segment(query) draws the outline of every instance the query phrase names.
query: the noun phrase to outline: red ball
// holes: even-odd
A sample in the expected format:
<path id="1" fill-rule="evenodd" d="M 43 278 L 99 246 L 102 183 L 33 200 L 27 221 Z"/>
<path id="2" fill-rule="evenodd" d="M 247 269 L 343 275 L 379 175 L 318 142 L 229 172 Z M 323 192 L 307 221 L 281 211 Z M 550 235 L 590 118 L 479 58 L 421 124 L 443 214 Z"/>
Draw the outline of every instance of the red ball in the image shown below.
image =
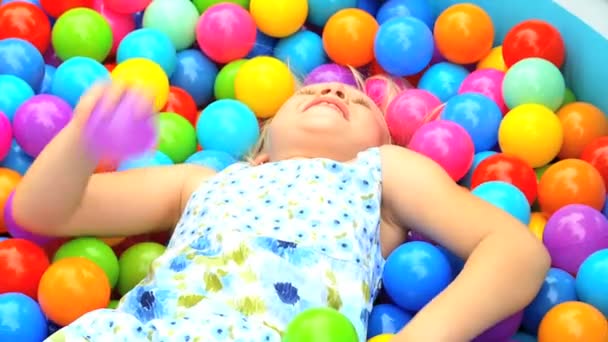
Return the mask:
<path id="1" fill-rule="evenodd" d="M 192 125 L 196 127 L 196 122 L 198 115 L 198 109 L 194 100 L 192 96 L 188 92 L 181 88 L 175 86 L 171 86 L 168 99 L 166 104 L 162 110 L 164 112 L 171 112 L 176 113 L 180 115 L 189 121 Z"/>
<path id="2" fill-rule="evenodd" d="M 0 40 L 10 38 L 19 38 L 28 41 L 33 45 L 43 54 L 46 52 L 50 44 L 51 36 L 51 25 L 48 17 L 41 8 L 33 4 L 26 2 L 13 2 L 0 6 Z"/>
<path id="3" fill-rule="evenodd" d="M 471 183 L 471 190 L 483 183 L 491 181 L 502 181 L 511 184 L 521 190 L 531 205 L 533 204 L 537 196 L 538 188 L 536 175 L 534 169 L 523 160 L 515 156 L 498 153 L 483 160 L 473 171 Z"/>
<path id="4" fill-rule="evenodd" d="M 32 242 L 22 239 L 8 239 L 0 242 L 0 294 L 11 292 L 18 292 L 27 295 L 37 301 L 37 295 L 38 287 L 41 277 L 49 266 L 49 259 L 44 249 Z"/>
<path id="5" fill-rule="evenodd" d="M 604 184 L 608 185 L 608 136 L 604 136 L 596 139 L 589 143 L 582 152 L 581 159 L 591 164 L 594 168 L 598 170 L 600 174 L 604 181 Z"/>
<path id="6" fill-rule="evenodd" d="M 522 59 L 534 57 L 546 59 L 560 69 L 563 65 L 565 57 L 565 47 L 563 39 L 559 31 L 553 25 L 541 20 L 526 20 L 513 27 L 507 34 L 504 39 L 502 47 L 502 52 L 504 61 L 507 67 L 510 67 Z"/>
<path id="7" fill-rule="evenodd" d="M 67 11 L 74 8 L 82 7 L 89 8 L 93 9 L 93 0 L 40 0 L 41 7 L 53 18 L 57 18 Z"/>

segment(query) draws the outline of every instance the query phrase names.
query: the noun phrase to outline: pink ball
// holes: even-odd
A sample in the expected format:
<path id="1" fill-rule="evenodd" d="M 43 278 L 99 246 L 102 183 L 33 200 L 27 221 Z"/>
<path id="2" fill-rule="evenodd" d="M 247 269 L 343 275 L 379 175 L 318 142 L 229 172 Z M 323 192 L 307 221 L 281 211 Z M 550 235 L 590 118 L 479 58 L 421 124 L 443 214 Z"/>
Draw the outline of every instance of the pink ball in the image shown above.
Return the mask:
<path id="1" fill-rule="evenodd" d="M 409 89 L 401 92 L 391 101 L 386 111 L 385 118 L 394 144 L 402 146 L 407 146 L 416 130 L 426 122 L 434 120 L 437 118 L 440 112 L 441 101 L 434 95 L 426 90 L 416 89 Z"/>
<path id="2" fill-rule="evenodd" d="M 106 20 L 110 26 L 113 34 L 113 42 L 110 56 L 114 56 L 117 50 L 119 44 L 128 33 L 136 29 L 136 25 L 135 20 L 132 14 L 125 14 L 116 12 L 108 8 L 104 2 L 104 0 L 94 0 L 93 9 L 100 13 Z"/>
<path id="3" fill-rule="evenodd" d="M 10 152 L 13 135 L 12 127 L 9 119 L 4 113 L 0 112 L 0 160 L 4 159 L 8 154 Z"/>
<path id="4" fill-rule="evenodd" d="M 228 63 L 232 61 L 246 57 L 254 46 L 256 39 L 256 25 L 250 13 L 238 5 L 231 3 L 219 3 L 208 8 L 199 19 L 196 28 L 196 36 L 199 47 L 209 58 L 218 63 Z"/>
<path id="5" fill-rule="evenodd" d="M 460 94 L 470 92 L 480 93 L 492 99 L 500 108 L 503 114 L 507 112 L 507 107 L 504 101 L 502 91 L 502 85 L 505 74 L 503 71 L 492 69 L 482 69 L 474 71 L 467 76 L 462 83 L 458 92 Z"/>
<path id="6" fill-rule="evenodd" d="M 153 1 L 151 0 L 127 0 L 129 1 L 121 0 L 103 0 L 106 7 L 110 10 L 117 13 L 124 14 L 133 14 L 143 10 Z"/>
<path id="7" fill-rule="evenodd" d="M 385 108 L 394 98 L 401 91 L 413 88 L 411 84 L 403 79 L 394 77 L 390 77 L 382 75 L 377 75 L 366 79 L 365 84 L 365 93 L 381 108 Z"/>
<path id="8" fill-rule="evenodd" d="M 449 174 L 451 178 L 457 181 L 464 177 L 468 170 L 472 166 L 475 151 L 473 141 L 465 129 L 459 125 L 453 122 L 444 120 L 439 120 L 423 124 L 414 134 L 409 144 L 409 148 L 426 156 L 438 163 Z"/>

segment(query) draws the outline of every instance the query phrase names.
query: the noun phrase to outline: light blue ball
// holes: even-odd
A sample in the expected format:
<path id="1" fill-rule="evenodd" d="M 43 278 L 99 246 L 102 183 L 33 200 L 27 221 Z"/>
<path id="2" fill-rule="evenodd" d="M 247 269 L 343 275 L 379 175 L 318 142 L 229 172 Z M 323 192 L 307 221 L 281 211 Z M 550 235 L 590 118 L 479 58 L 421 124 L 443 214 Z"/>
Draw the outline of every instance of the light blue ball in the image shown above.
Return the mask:
<path id="1" fill-rule="evenodd" d="M 433 28 L 435 19 L 432 7 L 429 0 L 390 0 L 383 3 L 377 11 L 376 18 L 379 24 L 381 24 L 392 18 L 410 16 L 418 19 L 425 23 L 431 30 Z"/>
<path id="2" fill-rule="evenodd" d="M 441 62 L 431 66 L 428 70 L 425 71 L 418 84 L 418 88 L 429 91 L 441 100 L 441 102 L 445 102 L 449 100 L 458 93 L 460 87 L 465 78 L 469 75 L 469 71 L 465 67 L 447 62 Z"/>
<path id="3" fill-rule="evenodd" d="M 229 99 L 222 99 L 209 104 L 202 112 L 196 124 L 196 130 L 198 141 L 204 150 L 213 150 L 226 152 L 237 159 L 241 159 L 251 150 L 258 140 L 260 135 L 259 125 L 256 117 L 252 110 L 240 101 Z"/>
<path id="4" fill-rule="evenodd" d="M 176 68 L 177 62 L 177 54 L 176 49 L 169 37 L 163 32 L 159 30 L 151 28 L 142 28 L 131 32 L 124 37 L 118 46 L 116 59 L 118 63 L 134 58 L 146 58 L 158 64 L 165 72 L 167 77 L 171 77 Z"/>
<path id="5" fill-rule="evenodd" d="M 51 92 L 52 82 L 56 71 L 56 67 L 48 64 L 46 65 L 45 66 L 45 72 L 41 87 L 40 86 L 39 94 L 50 94 Z"/>
<path id="6" fill-rule="evenodd" d="M 4 158 L 0 164 L 0 166 L 13 170 L 17 172 L 23 176 L 32 164 L 34 159 L 25 153 L 15 140 L 13 138 L 11 145 L 8 155 Z"/>
<path id="7" fill-rule="evenodd" d="M 531 214 L 531 209 L 527 199 L 520 189 L 509 183 L 501 181 L 491 181 L 480 184 L 470 192 L 474 195 L 507 212 L 524 224 L 529 225 Z"/>
<path id="8" fill-rule="evenodd" d="M 12 121 L 13 118 L 16 111 L 22 104 L 35 95 L 33 89 L 24 80 L 12 75 L 0 75 L 0 112 L 2 112 Z"/>
<path id="9" fill-rule="evenodd" d="M 518 332 L 512 337 L 511 338 L 512 341 L 517 342 L 537 342 L 537 338 L 536 337 L 526 333 L 522 332 Z"/>
<path id="10" fill-rule="evenodd" d="M 121 162 L 118 167 L 116 171 L 123 171 L 133 169 L 150 167 L 163 166 L 168 166 L 174 164 L 170 157 L 163 153 L 159 151 L 154 151 L 137 157 L 131 158 Z"/>
<path id="11" fill-rule="evenodd" d="M 328 60 L 323 44 L 322 39 L 319 35 L 311 31 L 303 30 L 280 40 L 275 47 L 275 57 L 287 64 L 295 75 L 301 79 L 308 75 L 312 70 L 320 65 L 325 64 Z"/>
<path id="12" fill-rule="evenodd" d="M 367 328 L 367 339 L 370 339 L 378 335 L 385 334 L 395 334 L 405 327 L 413 317 L 411 314 L 392 304 L 380 304 L 374 306 L 369 316 Z"/>
<path id="13" fill-rule="evenodd" d="M 608 299 L 607 295 L 608 289 L 608 249 L 603 249 L 592 254 L 584 261 L 579 268 L 576 278 L 576 291 L 580 300 L 590 304 L 602 312 L 608 318 Z"/>
<path id="14" fill-rule="evenodd" d="M 110 79 L 110 73 L 105 66 L 93 59 L 88 57 L 82 57 L 79 56 L 71 58 L 64 62 L 56 69 L 51 86 L 51 94 L 59 97 L 66 101 L 73 107 L 77 104 L 81 96 L 94 84 L 100 81 Z"/>
<path id="15" fill-rule="evenodd" d="M 357 0 L 308 0 L 308 15 L 307 22 L 315 26 L 319 27 L 323 27 L 331 16 L 337 12 L 343 9 L 357 7 Z"/>
<path id="16" fill-rule="evenodd" d="M 24 80 L 36 93 L 40 88 L 44 77 L 45 65 L 43 57 L 36 47 L 28 41 L 17 38 L 0 39 L 0 74 L 13 75 Z"/>
<path id="17" fill-rule="evenodd" d="M 0 295 L 0 325 L 0 341 L 38 342 L 44 340 L 47 336 L 47 321 L 38 303 L 26 295 L 19 293 L 5 293 Z"/>
<path id="18" fill-rule="evenodd" d="M 194 164 L 206 167 L 215 170 L 217 173 L 223 170 L 227 167 L 237 162 L 237 161 L 234 157 L 227 153 L 222 151 L 207 150 L 203 150 L 197 152 L 189 157 L 185 162 L 186 163 Z"/>

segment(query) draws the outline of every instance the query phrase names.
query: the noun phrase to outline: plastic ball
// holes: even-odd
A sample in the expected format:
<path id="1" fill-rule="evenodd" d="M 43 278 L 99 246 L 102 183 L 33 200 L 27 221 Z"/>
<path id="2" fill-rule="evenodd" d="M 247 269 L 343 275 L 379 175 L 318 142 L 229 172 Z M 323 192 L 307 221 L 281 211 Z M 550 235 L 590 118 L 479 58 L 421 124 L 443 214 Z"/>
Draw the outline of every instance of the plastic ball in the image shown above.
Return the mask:
<path id="1" fill-rule="evenodd" d="M 197 144 L 195 127 L 189 121 L 180 115 L 175 113 L 165 112 L 158 115 L 159 136 L 158 141 L 158 149 L 169 157 L 176 163 L 184 162 L 188 157 L 195 153 Z"/>
<path id="2" fill-rule="evenodd" d="M 403 91 L 396 96 L 390 103 L 386 111 L 385 118 L 394 144 L 402 146 L 407 146 L 415 133 L 423 124 L 435 120 L 439 115 L 440 111 L 441 101 L 435 96 L 426 90 L 414 89 Z"/>
<path id="3" fill-rule="evenodd" d="M 310 341 L 321 342 L 355 342 L 360 341 L 355 328 L 349 319 L 338 311 L 332 308 L 319 307 L 315 308 L 307 309 L 299 313 L 288 325 L 284 333 L 282 340 L 284 342 L 306 342 Z"/>
<path id="4" fill-rule="evenodd" d="M 249 9 L 250 0 L 194 0 L 191 2 L 193 2 L 197 9 L 201 14 L 205 12 L 208 8 L 219 3 L 226 2 L 233 3 L 238 5 L 245 9 Z"/>
<path id="5" fill-rule="evenodd" d="M 539 181 L 538 190 L 538 201 L 544 213 L 551 214 L 569 204 L 583 204 L 591 207 L 597 210 L 602 210 L 605 202 L 606 187 L 600 174 L 591 164 L 582 160 L 574 159 L 565 159 L 557 162 L 549 167 L 544 173 Z"/>
<path id="6" fill-rule="evenodd" d="M 60 98 L 53 95 L 44 94 L 37 95 L 29 99 L 18 108 L 13 119 L 13 125 L 15 138 L 19 144 L 27 154 L 33 157 L 37 157 L 46 146 L 72 119 L 72 110 L 69 104 Z"/>
<path id="7" fill-rule="evenodd" d="M 353 86 L 356 86 L 357 84 L 353 71 L 347 67 L 340 65 L 332 63 L 328 63 L 316 67 L 308 74 L 304 80 L 304 84 L 305 86 L 314 84 L 330 82 L 337 82 L 342 83 Z"/>
<path id="8" fill-rule="evenodd" d="M 30 42 L 42 54 L 47 51 L 50 43 L 51 29 L 51 25 L 47 15 L 40 7 L 30 3 L 21 1 L 1 5 L 0 10 L 0 40 L 10 38 L 19 38 Z"/>
<path id="9" fill-rule="evenodd" d="M 10 169 L 22 175 L 27 171 L 33 162 L 33 158 L 26 154 L 23 150 L 14 139 L 12 139 L 9 152 L 2 160 L 0 167 Z M 0 226 L 0 232 L 4 229 Z"/>
<path id="10" fill-rule="evenodd" d="M 523 315 L 523 311 L 519 311 L 503 320 L 497 323 L 472 340 L 472 342 L 486 342 L 505 341 L 515 333 L 518 329 L 521 323 Z"/>
<path id="11" fill-rule="evenodd" d="M 160 151 L 147 152 L 149 153 L 126 159 L 120 162 L 117 168 L 117 171 L 123 171 L 132 169 L 153 167 L 173 165 L 174 163 L 172 159 L 164 153 Z"/>
<path id="12" fill-rule="evenodd" d="M 362 10 L 355 8 L 351 8 L 341 10 L 332 15 L 324 27 L 322 37 L 325 50 L 329 58 L 333 61 L 338 64 L 357 68 L 365 65 L 374 60 L 375 41 L 379 26 L 374 17 Z"/>
<path id="13" fill-rule="evenodd" d="M 112 71 L 111 75 L 114 80 L 120 81 L 130 86 L 136 87 L 145 91 L 154 97 L 154 110 L 158 111 L 163 108 L 167 101 L 169 92 L 169 81 L 167 76 L 161 66 L 150 60 L 143 58 L 131 58 L 119 64 Z"/>
<path id="14" fill-rule="evenodd" d="M 196 36 L 199 47 L 209 58 L 218 63 L 226 63 L 243 58 L 250 52 L 254 45 L 256 38 L 256 25 L 250 13 L 238 5 L 230 3 L 220 3 L 209 8 L 203 13 L 198 22 L 196 29 Z"/>
<path id="15" fill-rule="evenodd" d="M 144 10 L 153 0 L 131 0 L 127 2 L 119 0 L 103 0 L 105 5 L 111 10 L 117 13 L 126 14 L 133 14 L 140 11 Z"/>
<path id="16" fill-rule="evenodd" d="M 459 184 L 467 188 L 471 188 L 472 177 L 478 165 L 484 160 L 488 158 L 493 155 L 497 154 L 499 152 L 491 151 L 484 151 L 474 154 L 473 162 L 466 175 L 460 180 Z"/>
<path id="17" fill-rule="evenodd" d="M 450 6 L 439 15 L 435 22 L 434 29 L 434 34 L 435 42 L 440 53 L 449 61 L 458 64 L 465 64 L 476 63 L 486 56 L 490 51 L 492 47 L 494 38 L 494 26 L 490 17 L 481 7 L 470 3 L 463 3 Z"/>
<path id="18" fill-rule="evenodd" d="M 548 220 L 544 230 L 543 241 L 551 256 L 553 266 L 564 270 L 572 274 L 576 274 L 582 262 L 592 254 L 603 249 L 608 248 L 608 220 L 600 211 L 586 205 L 578 204 L 570 204 L 560 208 L 551 215 Z"/>
<path id="19" fill-rule="evenodd" d="M 548 311 L 540 323 L 538 334 L 538 342 L 561 342 L 565 341 L 574 342 L 602 342 L 608 340 L 608 322 L 599 310 L 589 304 L 577 301 L 569 301 L 558 304 Z"/>
<path id="20" fill-rule="evenodd" d="M 541 212 L 533 212 L 531 215 L 530 221 L 528 225 L 529 230 L 540 240 L 542 241 L 548 217 L 547 215 Z"/>
<path id="21" fill-rule="evenodd" d="M 564 141 L 558 157 L 561 159 L 574 158 L 580 158 L 586 146 L 594 140 L 603 136 L 608 136 L 608 119 L 602 110 L 592 104 L 584 102 L 574 102 L 561 107 L 556 113 L 561 122 L 564 133 Z"/>
<path id="22" fill-rule="evenodd" d="M 217 76 L 215 80 L 214 89 L 214 94 L 216 99 L 236 99 L 235 90 L 235 79 L 239 69 L 247 60 L 245 59 L 239 59 L 231 62 L 222 67 Z"/>
<path id="23" fill-rule="evenodd" d="M 455 96 L 448 100 L 441 113 L 441 119 L 455 122 L 464 128 L 472 139 L 476 152 L 480 152 L 492 149 L 498 143 L 498 131 L 502 118 L 502 112 L 496 103 L 489 98 L 481 94 L 475 93 L 465 93 Z"/>
<path id="24" fill-rule="evenodd" d="M 418 311 L 444 289 L 450 282 L 452 273 L 449 262 L 443 253 L 434 246 L 426 242 L 414 241 L 403 244 L 395 249 L 389 256 L 386 261 L 383 273 L 384 286 L 387 293 L 396 305 L 406 310 Z"/>
<path id="25" fill-rule="evenodd" d="M 15 76 L 26 82 L 35 92 L 39 90 L 44 76 L 44 61 L 42 56 L 35 46 L 28 41 L 17 38 L 0 39 L 0 74 L 5 75 L 10 75 Z"/>
<path id="26" fill-rule="evenodd" d="M 34 342 L 43 341 L 47 336 L 47 321 L 38 304 L 35 300 L 23 294 L 22 293 L 8 293 L 0 294 L 0 317 L 3 317 L 0 321 L 0 340 L 5 341 Z"/>
<path id="27" fill-rule="evenodd" d="M 256 33 L 256 41 L 253 48 L 246 57 L 251 58 L 258 56 L 272 56 L 274 53 L 274 48 L 279 39 L 272 37 L 265 34 L 258 29 Z"/>
<path id="28" fill-rule="evenodd" d="M 105 272 L 111 288 L 115 286 L 118 280 L 119 268 L 118 259 L 112 250 L 111 247 L 99 239 L 87 237 L 81 237 L 69 241 L 61 246 L 56 252 L 53 258 L 53 262 L 68 258 L 74 258 L 78 257 L 85 258 L 93 262 Z"/>
<path id="29" fill-rule="evenodd" d="M 188 49 L 179 52 L 177 55 L 177 67 L 170 79 L 171 85 L 179 87 L 185 90 L 194 100 L 197 106 L 202 106 L 208 103 L 213 98 L 214 85 L 216 77 L 218 73 L 218 67 L 198 49 Z"/>
<path id="30" fill-rule="evenodd" d="M 535 19 L 523 21 L 512 27 L 507 33 L 503 41 L 503 55 L 505 63 L 509 67 L 526 58 L 535 57 L 544 59 L 554 64 L 557 68 L 561 68 L 564 62 L 565 56 L 565 45 L 560 33 L 557 29 L 546 21 Z"/>
<path id="31" fill-rule="evenodd" d="M 199 14 L 196 8 L 192 2 L 188 0 L 172 0 L 168 1 L 152 1 L 143 14 L 142 24 L 144 28 L 154 28 L 166 34 L 172 42 L 177 51 L 181 51 L 192 46 L 196 39 L 195 33 L 197 23 L 199 19 Z"/>
<path id="32" fill-rule="evenodd" d="M 608 186 L 608 137 L 604 136 L 595 139 L 586 145 L 582 153 L 580 158 L 586 161 L 592 165 L 601 175 L 605 185 Z"/>
<path id="33" fill-rule="evenodd" d="M 52 35 L 52 42 L 54 50 L 59 58 L 65 61 L 75 56 L 85 57 L 89 57 L 100 62 L 104 61 L 111 51 L 113 40 L 113 36 L 111 28 L 109 24 L 101 14 L 89 8 L 75 8 L 68 11 L 59 18 L 53 26 Z"/>
<path id="34" fill-rule="evenodd" d="M 148 274 L 151 265 L 153 261 L 164 253 L 166 248 L 161 244 L 153 242 L 142 242 L 131 246 L 120 255 L 119 262 L 120 270 L 117 288 L 120 295 L 124 295 L 139 283 Z"/>
<path id="35" fill-rule="evenodd" d="M 190 156 L 185 162 L 186 163 L 194 164 L 206 167 L 218 172 L 222 171 L 229 166 L 239 161 L 231 155 L 227 153 L 222 151 L 208 150 L 202 150 Z"/>
<path id="36" fill-rule="evenodd" d="M 376 18 L 379 24 L 381 24 L 393 18 L 410 16 L 420 20 L 426 24 L 429 29 L 433 28 L 435 18 L 434 17 L 433 9 L 429 0 L 390 0 L 381 4 L 376 14 Z"/>
<path id="37" fill-rule="evenodd" d="M 259 30 L 272 37 L 281 38 L 289 36 L 295 33 L 304 25 L 309 12 L 308 0 L 251 0 L 249 6 L 249 10 Z"/>
<path id="38" fill-rule="evenodd" d="M 4 215 L 7 210 L 10 206 L 6 206 L 11 198 L 15 188 L 22 178 L 21 174 L 14 170 L 4 167 L 0 168 L 0 206 L 2 209 L 2 213 L 0 213 L 0 232 L 7 232 L 9 227 L 5 221 Z M 20 236 L 15 236 L 11 234 L 13 238 L 20 238 Z M 12 225 L 13 222 L 7 222 Z"/>
<path id="39" fill-rule="evenodd" d="M 56 71 L 51 86 L 51 94 L 60 97 L 73 107 L 77 104 L 81 96 L 95 83 L 109 79 L 110 75 L 109 71 L 100 63 L 88 57 L 73 57 L 59 66 Z"/>
<path id="40" fill-rule="evenodd" d="M 318 34 L 308 30 L 303 30 L 280 40 L 275 47 L 274 56 L 288 65 L 293 73 L 300 79 L 304 79 L 309 73 L 317 67 L 326 63 L 328 59 L 323 47 L 322 39 Z"/>
<path id="41" fill-rule="evenodd" d="M 368 340 L 367 342 L 388 342 L 392 341 L 395 335 L 393 334 L 380 334 L 382 335 L 378 335 Z"/>
<path id="42" fill-rule="evenodd" d="M 242 102 L 250 108 L 251 108 L 258 118 L 268 118 L 274 116 L 278 110 L 288 98 L 292 96 L 295 91 L 295 78 L 286 64 L 274 57 L 260 56 L 251 59 L 244 63 L 239 69 L 235 78 L 235 93 L 236 99 Z"/>
<path id="43" fill-rule="evenodd" d="M 372 338 L 379 335 L 386 334 L 395 334 L 401 330 L 412 319 L 412 315 L 396 306 L 391 304 L 380 304 L 374 306 L 368 319 L 367 338 Z"/>
<path id="44" fill-rule="evenodd" d="M 514 185 L 503 181 L 489 181 L 479 185 L 472 190 L 471 193 L 498 208 L 508 213 L 525 225 L 529 223 L 531 214 L 531 210 L 528 201 L 523 192 Z"/>
<path id="45" fill-rule="evenodd" d="M 562 106 L 564 106 L 570 103 L 577 101 L 577 99 L 574 93 L 570 89 L 566 88 L 565 90 L 564 97 L 562 104 Z"/>
<path id="46" fill-rule="evenodd" d="M 509 341 L 510 342 L 538 342 L 536 336 L 531 335 L 520 331 L 513 335 Z"/>
<path id="47" fill-rule="evenodd" d="M 608 249 L 604 249 L 595 252 L 585 259 L 579 268 L 576 278 L 576 293 L 581 301 L 592 305 L 608 317 L 608 299 L 605 295 L 605 290 L 608 285 Z"/>
<path id="48" fill-rule="evenodd" d="M 56 70 L 57 69 L 53 66 L 47 64 L 46 66 L 45 64 L 45 72 L 42 83 L 40 89 L 38 93 L 41 94 L 47 94 L 51 93 L 52 83 Z"/>
<path id="49" fill-rule="evenodd" d="M 11 146 L 13 135 L 13 130 L 9 118 L 0 111 L 0 160 L 4 160 L 7 156 L 11 150 Z"/>
<path id="50" fill-rule="evenodd" d="M 4 113 L 11 121 L 15 112 L 25 101 L 34 96 L 34 92 L 30 86 L 23 80 L 13 75 L 0 75 L 0 112 Z"/>
<path id="51" fill-rule="evenodd" d="M 12 292 L 22 293 L 35 300 L 38 298 L 38 287 L 42 276 L 49 266 L 49 260 L 45 251 L 39 246 L 32 242 L 23 239 L 11 238 L 0 242 L 0 275 L 3 280 L 0 284 L 0 294 Z"/>
<path id="52" fill-rule="evenodd" d="M 110 299 L 110 287 L 107 277 L 102 269 L 96 264 L 88 259 L 79 257 L 60 259 L 49 266 L 40 281 L 38 292 L 39 303 L 43 311 L 48 318 L 61 326 L 66 326 L 85 314 L 96 309 L 106 308 Z"/>
<path id="53" fill-rule="evenodd" d="M 146 28 L 142 28 L 128 33 L 123 39 L 118 47 L 116 59 L 116 63 L 121 63 L 129 59 L 136 58 L 146 58 L 156 63 L 162 67 L 167 77 L 171 76 L 175 70 L 177 62 L 177 54 L 173 44 L 166 34 L 156 29 Z"/>
<path id="54" fill-rule="evenodd" d="M 469 71 L 465 68 L 461 66 L 446 62 L 440 62 L 429 67 L 424 73 L 419 81 L 418 86 L 419 89 L 424 89 L 436 95 L 443 103 L 449 100 L 458 93 L 462 83 L 467 77 L 469 75 Z"/>
<path id="55" fill-rule="evenodd" d="M 513 65 L 507 72 L 503 81 L 503 94 L 506 105 L 511 109 L 523 104 L 527 104 L 531 103 L 544 105 L 554 111 L 558 109 L 562 104 L 565 91 L 565 83 L 564 78 L 559 69 L 549 61 L 539 58 L 526 58 Z"/>
<path id="56" fill-rule="evenodd" d="M 319 27 L 323 27 L 331 16 L 335 13 L 339 11 L 344 9 L 357 7 L 357 0 L 309 0 L 308 2 L 309 10 L 307 19 L 307 23 L 314 26 Z"/>
<path id="57" fill-rule="evenodd" d="M 385 111 L 394 98 L 401 92 L 413 88 L 408 82 L 396 77 L 389 77 L 381 75 L 377 75 L 366 78 L 364 85 L 365 92 L 381 110 Z"/>
<path id="58" fill-rule="evenodd" d="M 477 70 L 486 69 L 494 69 L 499 71 L 506 72 L 508 68 L 505 63 L 503 57 L 503 49 L 502 45 L 500 45 L 491 49 L 487 56 L 479 61 L 476 68 Z"/>
<path id="59" fill-rule="evenodd" d="M 4 204 L 3 213 L 3 222 L 6 227 L 7 232 L 14 238 L 24 239 L 35 243 L 38 245 L 46 247 L 53 239 L 52 237 L 40 235 L 26 230 L 20 225 L 15 220 L 12 212 L 13 208 L 12 203 L 14 195 L 14 190 L 9 195 Z M 12 185 L 16 187 L 15 180 L 21 178 L 17 173 L 13 173 L 13 176 L 6 177 L 7 173 L 5 170 L 5 177 L 4 181 L 8 183 L 6 188 L 8 188 Z"/>
<path id="60" fill-rule="evenodd" d="M 235 100 L 226 99 L 216 101 L 212 103 L 204 109 L 197 123 L 196 128 L 198 140 L 204 150 L 213 150 L 225 152 L 237 159 L 243 158 L 253 147 L 260 137 L 260 132 L 257 120 L 253 112 L 247 106 L 240 102 Z"/>
<path id="61" fill-rule="evenodd" d="M 195 102 L 193 98 L 183 89 L 175 86 L 171 86 L 167 102 L 161 111 L 164 112 L 173 112 L 178 114 L 182 116 L 186 119 L 193 125 L 195 125 L 199 113 Z"/>
<path id="62" fill-rule="evenodd" d="M 373 50 L 376 60 L 381 67 L 389 73 L 396 76 L 410 76 L 418 73 L 425 69 L 429 64 L 433 55 L 434 50 L 432 31 L 421 21 L 413 17 L 405 17 L 393 18 L 381 24 L 377 31 L 374 43 Z"/>
<path id="63" fill-rule="evenodd" d="M 514 108 L 506 114 L 501 123 L 498 132 L 498 141 L 502 152 L 514 155 L 526 161 L 531 167 L 535 168 L 543 166 L 552 161 L 558 154 L 561 149 L 563 141 L 563 129 L 561 123 L 556 115 L 548 108 L 539 104 L 524 104 Z"/>
<path id="64" fill-rule="evenodd" d="M 494 101 L 499 107 L 502 113 L 506 113 L 507 111 L 503 96 L 503 81 L 505 76 L 504 72 L 494 69 L 482 69 L 471 72 L 462 82 L 458 93 L 461 94 L 472 92 L 473 93 L 479 93 L 486 96 Z"/>
<path id="65" fill-rule="evenodd" d="M 101 14 L 104 19 L 108 22 L 112 32 L 112 47 L 109 54 L 109 57 L 114 57 L 117 51 L 119 45 L 125 36 L 136 29 L 136 25 L 134 17 L 129 14 L 123 14 L 115 12 L 106 7 L 104 0 L 94 0 L 93 9 Z"/>
<path id="66" fill-rule="evenodd" d="M 411 140 L 408 145 L 409 149 L 420 153 L 428 157 L 438 163 L 450 176 L 453 180 L 458 181 L 465 175 L 472 164 L 474 155 L 474 147 L 473 142 L 466 130 L 459 125 L 453 122 L 445 120 L 439 120 L 424 124 L 414 133 Z"/>

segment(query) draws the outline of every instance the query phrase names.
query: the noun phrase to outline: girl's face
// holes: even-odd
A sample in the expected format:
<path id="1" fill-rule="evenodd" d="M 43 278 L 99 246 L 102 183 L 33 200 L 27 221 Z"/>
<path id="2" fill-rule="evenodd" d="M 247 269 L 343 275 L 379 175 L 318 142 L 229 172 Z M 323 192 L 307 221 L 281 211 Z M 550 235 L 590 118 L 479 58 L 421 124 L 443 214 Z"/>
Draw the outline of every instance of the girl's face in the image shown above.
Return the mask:
<path id="1" fill-rule="evenodd" d="M 269 155 L 269 160 L 278 160 L 294 158 L 307 158 L 322 157 L 345 161 L 355 158 L 357 153 L 368 148 L 390 143 L 390 135 L 382 112 L 368 96 L 355 88 L 339 83 L 323 83 L 305 87 L 293 95 L 280 109 L 270 124 L 265 152 Z"/>

